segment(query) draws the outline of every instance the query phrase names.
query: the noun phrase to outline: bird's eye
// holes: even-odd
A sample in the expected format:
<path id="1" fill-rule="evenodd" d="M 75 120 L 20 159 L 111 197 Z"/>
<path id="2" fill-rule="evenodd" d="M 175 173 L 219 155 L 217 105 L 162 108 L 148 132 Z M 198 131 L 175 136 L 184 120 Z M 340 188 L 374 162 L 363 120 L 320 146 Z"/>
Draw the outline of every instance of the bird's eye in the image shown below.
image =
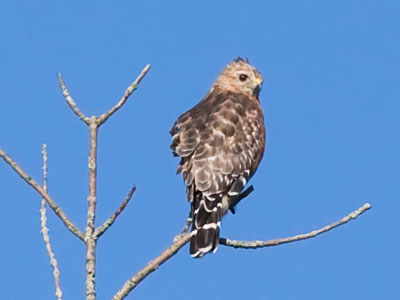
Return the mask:
<path id="1" fill-rule="evenodd" d="M 247 80 L 246 79 L 249 77 L 245 74 L 241 74 L 239 77 L 239 80 L 243 82 Z"/>

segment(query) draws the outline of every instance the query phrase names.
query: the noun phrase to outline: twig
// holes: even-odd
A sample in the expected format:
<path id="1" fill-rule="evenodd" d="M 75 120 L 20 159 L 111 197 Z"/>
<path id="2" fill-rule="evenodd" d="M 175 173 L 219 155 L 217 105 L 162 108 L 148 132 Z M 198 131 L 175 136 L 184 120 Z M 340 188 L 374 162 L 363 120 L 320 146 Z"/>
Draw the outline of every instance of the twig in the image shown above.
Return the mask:
<path id="1" fill-rule="evenodd" d="M 47 204 L 51 207 L 54 212 L 61 220 L 67 228 L 70 231 L 81 240 L 84 240 L 84 233 L 77 228 L 73 223 L 66 215 L 63 211 L 54 201 L 43 189 L 38 183 L 37 183 L 18 166 L 16 162 L 1 149 L 0 150 L 0 157 L 19 175 L 22 179 L 42 196 L 46 200 Z"/>
<path id="2" fill-rule="evenodd" d="M 99 126 L 105 122 L 107 121 L 107 119 L 123 106 L 129 97 L 137 88 L 139 84 L 144 77 L 150 69 L 150 65 L 148 63 L 136 79 L 126 90 L 123 96 L 115 106 L 113 107 L 107 112 L 98 117 L 97 121 Z"/>
<path id="3" fill-rule="evenodd" d="M 59 81 L 62 91 L 64 97 L 68 105 L 77 116 L 84 122 L 88 125 L 89 125 L 90 119 L 86 115 L 81 112 L 72 98 L 69 93 L 68 89 L 67 89 L 62 77 L 61 73 L 59 73 L 58 76 Z"/>
<path id="4" fill-rule="evenodd" d="M 330 224 L 318 230 L 315 230 L 311 232 L 290 237 L 265 241 L 247 241 L 231 240 L 223 238 L 220 239 L 220 244 L 236 248 L 254 249 L 279 245 L 312 238 L 329 231 L 346 223 L 353 219 L 355 219 L 365 212 L 371 208 L 371 206 L 369 203 L 365 203 L 362 207 L 359 208 L 355 211 L 344 217 L 340 220 L 336 222 Z"/>
<path id="5" fill-rule="evenodd" d="M 87 225 L 85 231 L 86 255 L 86 269 L 87 273 L 86 282 L 86 294 L 87 300 L 96 300 L 95 281 L 96 257 L 96 239 L 94 234 L 95 228 L 95 220 L 97 196 L 97 149 L 98 127 L 95 116 L 90 119 L 90 154 L 88 163 L 89 175 L 89 193 L 88 200 L 87 221 Z"/>
<path id="6" fill-rule="evenodd" d="M 326 226 L 319 230 L 314 231 L 310 233 L 295 236 L 291 237 L 260 242 L 263 244 L 255 247 L 250 246 L 255 242 L 241 241 L 232 241 L 221 237 L 219 242 L 221 245 L 230 246 L 237 248 L 257 248 L 271 246 L 277 246 L 285 243 L 289 243 L 314 237 L 346 223 L 353 219 L 355 219 L 367 210 L 371 208 L 371 204 L 367 203 L 355 211 L 338 221 Z M 131 277 L 115 295 L 112 300 L 122 300 L 145 278 L 179 251 L 190 239 L 190 233 L 182 236 L 178 239 L 159 256 L 152 261 L 151 261 L 141 270 Z M 235 242 L 237 246 L 234 246 Z M 241 245 L 247 245 L 245 247 Z"/>
<path id="7" fill-rule="evenodd" d="M 60 273 L 58 267 L 58 263 L 52 250 L 50 240 L 49 233 L 48 235 L 49 230 L 47 226 L 46 207 L 46 200 L 42 198 L 40 211 L 41 219 L 41 230 L 50 261 L 50 263 L 53 268 L 53 273 L 55 284 L 56 290 L 55 294 L 58 300 L 62 300 L 62 291 L 60 285 Z M 43 160 L 43 190 L 47 193 L 47 146 L 44 142 L 42 150 Z"/>
<path id="8" fill-rule="evenodd" d="M 136 187 L 135 186 L 130 189 L 130 190 L 128 194 L 124 200 L 118 208 L 111 217 L 104 222 L 101 226 L 96 229 L 94 234 L 96 238 L 96 239 L 100 237 L 115 221 L 120 214 L 125 208 L 131 199 L 136 189 Z"/>

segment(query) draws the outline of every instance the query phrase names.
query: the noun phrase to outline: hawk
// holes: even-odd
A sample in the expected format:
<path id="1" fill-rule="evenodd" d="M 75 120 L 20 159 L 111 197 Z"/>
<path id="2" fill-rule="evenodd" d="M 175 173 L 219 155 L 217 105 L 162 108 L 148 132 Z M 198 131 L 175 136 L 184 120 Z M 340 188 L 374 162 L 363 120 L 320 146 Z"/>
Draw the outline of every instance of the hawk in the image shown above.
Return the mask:
<path id="1" fill-rule="evenodd" d="M 234 214 L 235 196 L 236 199 L 256 170 L 263 156 L 265 145 L 265 132 L 263 112 L 259 100 L 259 95 L 263 78 L 259 71 L 245 60 L 239 57 L 227 65 L 214 83 L 207 95 L 194 107 L 180 116 L 174 124 L 170 132 L 172 139 L 171 149 L 173 154 L 181 158 L 176 174 L 182 173 L 186 187 L 187 198 L 191 205 L 192 226 L 190 244 L 190 253 L 192 257 L 200 257 L 211 251 L 215 252 L 218 248 L 221 219 L 230 209 Z"/>

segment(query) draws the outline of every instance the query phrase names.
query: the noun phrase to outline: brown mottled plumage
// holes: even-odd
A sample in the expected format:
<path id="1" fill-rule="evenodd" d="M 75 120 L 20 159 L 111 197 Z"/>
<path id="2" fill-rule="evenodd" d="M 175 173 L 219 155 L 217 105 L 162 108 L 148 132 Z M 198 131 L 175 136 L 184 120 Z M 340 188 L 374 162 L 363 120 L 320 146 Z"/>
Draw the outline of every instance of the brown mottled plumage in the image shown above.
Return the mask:
<path id="1" fill-rule="evenodd" d="M 179 117 L 170 132 L 173 138 L 171 148 L 174 155 L 182 157 L 177 172 L 183 174 L 188 199 L 191 203 L 191 209 L 193 221 L 190 246 L 190 254 L 194 257 L 201 257 L 208 252 L 217 250 L 219 239 L 220 223 L 222 218 L 229 210 L 234 211 L 230 201 L 243 190 L 246 183 L 255 172 L 262 158 L 265 146 L 265 131 L 263 114 L 259 101 L 259 94 L 263 78 L 259 71 L 249 64 L 247 60 L 238 58 L 226 66 L 204 99 L 191 109 Z"/>

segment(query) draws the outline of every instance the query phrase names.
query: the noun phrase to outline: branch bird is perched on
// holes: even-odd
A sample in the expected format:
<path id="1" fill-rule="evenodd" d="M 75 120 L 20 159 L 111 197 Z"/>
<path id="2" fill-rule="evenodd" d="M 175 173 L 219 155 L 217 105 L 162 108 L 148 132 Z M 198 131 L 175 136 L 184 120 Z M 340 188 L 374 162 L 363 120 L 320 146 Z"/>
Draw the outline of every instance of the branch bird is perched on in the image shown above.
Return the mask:
<path id="1" fill-rule="evenodd" d="M 265 131 L 263 114 L 259 101 L 259 95 L 263 78 L 259 71 L 242 58 L 238 58 L 229 63 L 216 80 L 207 95 L 198 104 L 178 118 L 170 132 L 173 138 L 171 148 L 174 155 L 182 158 L 176 173 L 182 173 L 186 186 L 187 199 L 191 204 L 192 227 L 190 245 L 190 254 L 194 257 L 201 257 L 208 252 L 217 250 L 218 245 L 221 220 L 229 209 L 234 213 L 234 199 L 240 194 L 247 182 L 255 172 L 263 156 L 265 145 Z"/>

